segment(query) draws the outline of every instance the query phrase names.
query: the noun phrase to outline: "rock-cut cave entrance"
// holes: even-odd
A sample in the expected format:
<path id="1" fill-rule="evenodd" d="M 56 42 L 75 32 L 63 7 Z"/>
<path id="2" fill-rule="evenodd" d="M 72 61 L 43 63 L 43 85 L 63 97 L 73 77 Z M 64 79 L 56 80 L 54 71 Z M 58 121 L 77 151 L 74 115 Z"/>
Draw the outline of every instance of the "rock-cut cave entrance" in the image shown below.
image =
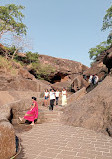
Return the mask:
<path id="1" fill-rule="evenodd" d="M 55 84 L 53 83 L 60 82 L 67 80 L 64 78 L 67 76 L 61 73 L 58 73 L 56 74 L 50 79 L 50 83 Z"/>
<path id="2" fill-rule="evenodd" d="M 40 76 L 45 80 L 46 80 L 51 83 L 53 84 L 57 82 L 60 82 L 67 81 L 69 77 L 68 78 L 67 74 L 59 73 L 59 72 L 53 76 L 49 76 L 49 78 L 44 77 L 46 76 Z M 35 78 L 38 78 L 37 74 L 35 70 L 32 69 L 28 72 L 35 76 Z"/>

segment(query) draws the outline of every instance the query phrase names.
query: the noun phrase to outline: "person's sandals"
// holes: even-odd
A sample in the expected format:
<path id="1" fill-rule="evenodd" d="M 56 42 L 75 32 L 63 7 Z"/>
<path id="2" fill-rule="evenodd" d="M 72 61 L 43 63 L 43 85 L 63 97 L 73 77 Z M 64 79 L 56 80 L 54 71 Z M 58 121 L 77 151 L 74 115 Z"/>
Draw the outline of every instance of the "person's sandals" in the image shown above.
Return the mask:
<path id="1" fill-rule="evenodd" d="M 19 117 L 19 120 L 22 121 L 22 119 L 23 118 Z"/>

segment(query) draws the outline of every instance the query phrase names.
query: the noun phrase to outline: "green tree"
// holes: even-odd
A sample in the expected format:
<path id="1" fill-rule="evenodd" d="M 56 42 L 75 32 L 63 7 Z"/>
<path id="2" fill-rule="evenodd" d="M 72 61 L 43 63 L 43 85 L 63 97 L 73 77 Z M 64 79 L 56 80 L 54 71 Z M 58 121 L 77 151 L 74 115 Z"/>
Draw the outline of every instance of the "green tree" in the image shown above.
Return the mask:
<path id="1" fill-rule="evenodd" d="M 101 30 L 104 31 L 107 29 L 111 29 L 112 28 L 112 4 L 111 6 L 107 11 L 106 9 L 106 14 L 103 19 L 103 25 Z M 111 30 L 109 36 L 108 34 L 107 43 L 112 43 L 112 30 Z"/>
<path id="2" fill-rule="evenodd" d="M 100 44 L 95 47 L 90 49 L 88 53 L 89 53 L 90 60 L 91 59 L 94 61 L 96 61 L 96 59 L 101 53 L 109 48 L 111 44 L 109 43 L 108 45 L 107 41 L 103 41 L 105 42 L 101 42 Z"/>
<path id="3" fill-rule="evenodd" d="M 109 35 L 107 39 L 107 41 L 102 42 L 98 45 L 95 47 L 90 49 L 88 53 L 89 53 L 89 55 L 90 59 L 94 60 L 92 61 L 95 62 L 98 56 L 104 51 L 108 49 L 109 49 L 112 44 L 112 30 L 111 30 Z M 104 31 L 107 29 L 110 29 L 112 26 L 112 5 L 106 12 L 106 14 L 103 19 L 103 25 L 101 30 Z"/>
<path id="4" fill-rule="evenodd" d="M 18 35 L 26 35 L 26 29 L 27 29 L 25 24 L 22 23 L 22 18 L 23 20 L 24 16 L 21 11 L 23 8 L 24 10 L 24 6 L 12 4 L 7 4 L 9 5 L 1 6 L 0 7 L 0 38 L 1 38 L 3 34 L 9 31 L 12 32 L 16 33 Z"/>
<path id="5" fill-rule="evenodd" d="M 106 9 L 106 14 L 103 19 L 103 23 L 102 30 L 104 30 L 108 29 L 112 27 L 112 5 L 107 11 Z"/>

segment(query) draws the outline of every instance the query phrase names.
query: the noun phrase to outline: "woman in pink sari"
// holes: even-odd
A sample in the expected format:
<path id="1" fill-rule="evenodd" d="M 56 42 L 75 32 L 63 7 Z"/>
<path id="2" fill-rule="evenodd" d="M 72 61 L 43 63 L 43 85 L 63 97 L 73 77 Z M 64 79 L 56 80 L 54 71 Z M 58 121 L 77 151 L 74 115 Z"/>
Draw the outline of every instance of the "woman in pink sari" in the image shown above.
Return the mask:
<path id="1" fill-rule="evenodd" d="M 38 118 L 38 105 L 35 97 L 32 97 L 32 104 L 30 110 L 26 113 L 24 117 L 22 118 L 19 117 L 19 118 L 22 122 L 23 119 L 25 119 L 32 122 L 30 125 L 34 125 L 34 120 Z"/>

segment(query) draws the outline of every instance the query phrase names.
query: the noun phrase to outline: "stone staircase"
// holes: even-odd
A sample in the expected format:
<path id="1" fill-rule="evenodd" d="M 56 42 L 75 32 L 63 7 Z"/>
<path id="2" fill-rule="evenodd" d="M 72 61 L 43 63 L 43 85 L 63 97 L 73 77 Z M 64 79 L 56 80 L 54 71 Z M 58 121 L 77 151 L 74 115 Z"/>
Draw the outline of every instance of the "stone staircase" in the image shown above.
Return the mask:
<path id="1" fill-rule="evenodd" d="M 60 122 L 60 118 L 62 113 L 61 109 L 62 111 L 62 107 L 60 106 L 54 106 L 54 110 L 52 111 L 53 110 L 48 110 L 50 109 L 43 106 L 42 106 L 38 108 L 41 109 L 43 114 L 44 122 L 50 123 L 51 122 Z M 41 115 L 41 112 L 40 113 Z"/>

